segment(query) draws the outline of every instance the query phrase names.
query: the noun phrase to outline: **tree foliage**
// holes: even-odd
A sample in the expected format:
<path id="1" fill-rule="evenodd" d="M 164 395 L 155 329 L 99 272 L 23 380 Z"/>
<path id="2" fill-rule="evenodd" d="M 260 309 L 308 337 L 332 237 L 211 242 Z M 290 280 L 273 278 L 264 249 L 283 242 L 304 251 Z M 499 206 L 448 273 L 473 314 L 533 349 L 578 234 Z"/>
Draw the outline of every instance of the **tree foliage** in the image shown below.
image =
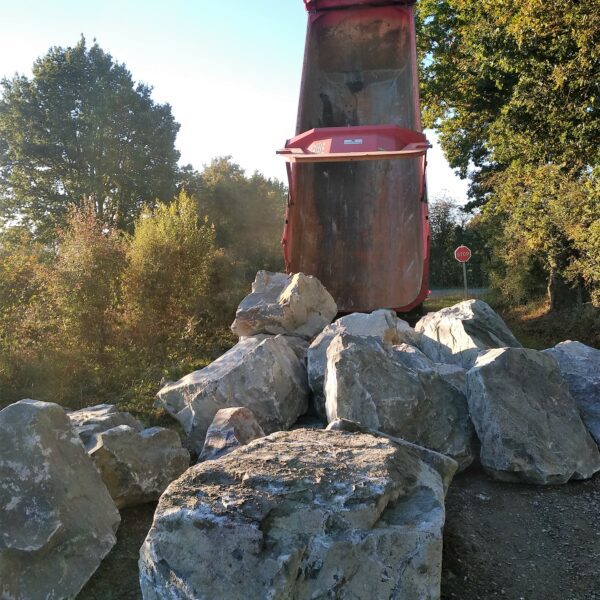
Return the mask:
<path id="1" fill-rule="evenodd" d="M 32 79 L 20 75 L 2 81 L 0 103 L 0 217 L 6 222 L 20 221 L 36 228 L 37 234 L 52 233 L 58 225 L 64 224 L 69 208 L 73 206 L 80 207 L 89 199 L 100 221 L 119 228 L 130 228 L 143 204 L 172 198 L 177 178 L 179 153 L 175 150 L 174 143 L 179 126 L 174 120 L 169 105 L 156 104 L 151 97 L 151 89 L 143 84 L 135 84 L 128 70 L 95 44 L 88 48 L 83 37 L 75 47 L 55 47 L 34 63 Z"/>
<path id="2" fill-rule="evenodd" d="M 200 173 L 189 171 L 180 185 L 196 199 L 199 214 L 206 215 L 208 220 L 215 225 L 217 245 L 225 250 L 235 267 L 237 278 L 245 285 L 252 280 L 258 269 L 279 270 L 283 269 L 283 257 L 280 244 L 287 196 L 287 190 L 281 182 L 266 178 L 258 172 L 248 177 L 240 166 L 231 161 L 231 157 L 220 157 L 215 159 Z"/>
<path id="3" fill-rule="evenodd" d="M 474 185 L 471 191 L 481 204 L 489 188 L 489 174 L 504 169 L 514 162 L 557 165 L 566 172 L 580 174 L 600 162 L 600 2 L 596 0 L 565 2 L 558 0 L 525 0 L 513 3 L 490 0 L 422 0 L 417 5 L 421 30 L 420 47 L 422 59 L 422 91 L 425 125 L 439 129 L 442 146 L 452 166 L 458 168 L 464 177 L 471 168 Z"/>
<path id="4" fill-rule="evenodd" d="M 484 206 L 480 224 L 486 235 L 492 282 L 511 301 L 526 301 L 546 286 L 552 308 L 570 297 L 580 302 L 589 295 L 600 306 L 598 287 L 599 219 L 597 176 L 600 163 L 600 0 L 584 0 L 566 3 L 559 0 L 525 0 L 513 3 L 484 0 L 421 0 L 418 5 L 425 124 L 439 130 L 441 143 L 449 162 L 463 177 L 471 176 L 471 207 Z"/>
<path id="5" fill-rule="evenodd" d="M 450 198 L 444 197 L 432 200 L 429 209 L 429 218 L 431 238 L 430 271 L 430 286 L 444 288 L 463 287 L 463 273 L 462 266 L 456 260 L 454 256 L 455 249 L 461 245 L 467 245 L 472 251 L 472 259 L 467 263 L 468 279 L 468 286 L 473 287 L 482 287 L 487 283 L 485 267 L 487 260 L 487 255 L 478 225 L 478 218 L 469 220 L 459 204 Z"/>
<path id="6" fill-rule="evenodd" d="M 198 217 L 195 201 L 182 191 L 171 204 L 161 204 L 154 209 L 147 208 L 137 219 L 134 233 L 127 251 L 128 263 L 123 275 L 125 325 L 138 351 L 142 349 L 151 358 L 161 360 L 172 359 L 196 348 L 203 335 L 211 330 L 212 274 L 218 253 L 216 248 L 214 227 Z"/>

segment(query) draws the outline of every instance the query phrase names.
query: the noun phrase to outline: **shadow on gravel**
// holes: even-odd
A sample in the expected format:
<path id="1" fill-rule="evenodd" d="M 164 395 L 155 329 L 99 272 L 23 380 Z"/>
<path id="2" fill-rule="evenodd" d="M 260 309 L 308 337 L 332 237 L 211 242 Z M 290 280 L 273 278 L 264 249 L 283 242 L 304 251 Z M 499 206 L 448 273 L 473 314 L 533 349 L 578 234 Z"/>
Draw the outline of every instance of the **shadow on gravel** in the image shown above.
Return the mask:
<path id="1" fill-rule="evenodd" d="M 151 503 L 121 510 L 122 521 L 117 534 L 117 543 L 113 548 L 109 555 L 105 558 L 96 572 L 77 597 L 77 600 L 138 600 L 142 599 L 138 577 L 138 568 L 139 550 L 152 524 L 156 503 Z"/>

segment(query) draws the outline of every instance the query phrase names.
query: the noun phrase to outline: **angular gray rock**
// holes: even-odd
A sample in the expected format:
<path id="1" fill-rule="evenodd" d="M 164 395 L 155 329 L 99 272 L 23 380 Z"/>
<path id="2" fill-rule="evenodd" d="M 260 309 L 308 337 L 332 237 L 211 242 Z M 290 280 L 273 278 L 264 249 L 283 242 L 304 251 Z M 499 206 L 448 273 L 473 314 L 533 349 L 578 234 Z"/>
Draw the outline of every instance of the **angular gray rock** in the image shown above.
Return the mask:
<path id="1" fill-rule="evenodd" d="M 309 383 L 313 396 L 313 400 L 316 413 L 322 418 L 326 418 L 325 408 L 324 385 L 327 362 L 327 350 L 332 340 L 337 334 L 346 333 L 362 337 L 375 337 L 386 346 L 390 346 L 404 343 L 415 344 L 418 336 L 408 323 L 398 318 L 393 310 L 377 310 L 370 314 L 354 313 L 344 316 L 325 328 L 312 343 L 308 351 L 308 371 Z"/>
<path id="2" fill-rule="evenodd" d="M 333 298 L 317 278 L 300 273 L 292 275 L 259 271 L 252 286 L 252 293 L 241 302 L 237 310 L 235 319 L 231 327 L 232 331 L 240 337 L 261 334 L 283 334 L 299 336 L 308 339 L 313 337 L 332 321 L 337 312 L 337 307 Z"/>
<path id="3" fill-rule="evenodd" d="M 431 369 L 434 371 L 443 379 L 466 397 L 466 375 L 467 371 L 458 365 L 446 364 L 437 364 Z"/>
<path id="4" fill-rule="evenodd" d="M 585 345 L 576 341 L 565 341 L 552 348 L 543 351 L 557 360 L 562 375 L 566 382 L 572 395 L 580 410 L 582 419 L 595 441 L 600 447 L 600 350 Z"/>
<path id="5" fill-rule="evenodd" d="M 408 448 L 371 435 L 306 429 L 276 433 L 242 447 L 216 461 L 207 461 L 191 468 L 167 489 L 160 501 L 152 527 L 140 551 L 140 580 L 143 599 L 188 598 L 243 600 L 257 598 L 309 600 L 315 598 L 431 600 L 439 599 L 444 512 L 444 490 L 440 475 Z"/>
<path id="6" fill-rule="evenodd" d="M 165 409 L 179 421 L 199 454 L 202 450 L 207 430 L 219 409 L 243 406 L 252 411 L 261 427 L 267 434 L 290 427 L 308 408 L 308 387 L 306 370 L 286 336 L 262 337 L 258 338 L 245 338 L 217 360 L 208 366 L 164 387 L 157 395 L 157 404 Z"/>
<path id="7" fill-rule="evenodd" d="M 233 450 L 265 435 L 263 430 L 258 423 L 252 411 L 244 407 L 235 407 L 218 410 L 208 430 L 199 461 L 215 459 L 225 455 Z"/>
<path id="8" fill-rule="evenodd" d="M 466 396 L 466 370 L 459 366 L 454 364 L 445 364 L 435 363 L 416 347 L 409 344 L 404 343 L 393 347 L 395 357 L 407 367 L 417 372 L 426 371 L 434 371 L 441 377 L 455 388 L 462 394 Z"/>
<path id="9" fill-rule="evenodd" d="M 120 522 L 119 512 L 63 409 L 59 405 L 24 399 L 0 411 L 0 598 L 15 600 L 56 600 L 75 597 L 116 542 L 115 534 Z"/>
<path id="10" fill-rule="evenodd" d="M 451 458 L 445 455 L 425 448 L 396 437 L 366 427 L 356 422 L 345 419 L 336 419 L 327 425 L 326 431 L 339 431 L 351 433 L 362 433 L 384 438 L 404 448 L 407 448 L 416 453 L 418 457 L 431 467 L 436 470 L 442 479 L 446 492 L 452 480 L 458 469 L 458 463 Z"/>
<path id="11" fill-rule="evenodd" d="M 150 428 L 140 432 L 126 425 L 122 425 L 95 435 L 96 443 L 89 453 L 100 473 L 103 480 L 118 508 L 136 505 L 157 500 L 171 482 L 179 477 L 190 466 L 190 456 L 188 451 L 182 447 L 180 439 L 175 431 L 159 427 Z"/>
<path id="12" fill-rule="evenodd" d="M 522 347 L 497 313 L 487 304 L 481 300 L 468 300 L 425 316 L 416 325 L 415 330 L 422 334 L 418 345 L 423 352 L 436 363 L 452 363 L 468 369 L 472 367 L 480 351 L 503 347 Z"/>
<path id="13" fill-rule="evenodd" d="M 406 343 L 401 343 L 403 344 L 394 345 L 395 355 L 405 366 L 415 371 L 420 371 L 434 368 L 436 364 L 414 345 Z"/>
<path id="14" fill-rule="evenodd" d="M 344 333 L 336 336 L 329 345 L 325 392 L 327 418 L 329 422 L 341 418 L 358 422 L 365 426 L 400 438 L 451 457 L 458 462 L 461 470 L 466 468 L 474 458 L 474 431 L 469 416 L 465 396 L 432 369 L 416 372 L 406 367 L 398 357 L 398 352 L 384 347 L 377 339 L 354 336 Z"/>
<path id="15" fill-rule="evenodd" d="M 95 438 L 96 434 L 111 429 L 120 425 L 126 425 L 138 431 L 142 431 L 144 427 L 141 422 L 136 419 L 128 412 L 119 411 L 116 406 L 108 404 L 101 404 L 74 411 L 68 413 L 72 426 L 78 434 L 87 450 L 93 447 L 96 442 Z"/>
<path id="16" fill-rule="evenodd" d="M 600 470 L 600 452 L 582 422 L 576 405 L 561 375 L 556 361 L 549 355 L 530 349 L 505 348 L 490 350 L 481 354 L 473 367 L 467 374 L 467 388 L 470 413 L 481 443 L 481 463 L 495 478 L 507 481 L 521 481 L 538 484 L 559 484 L 574 479 L 587 479 Z"/>

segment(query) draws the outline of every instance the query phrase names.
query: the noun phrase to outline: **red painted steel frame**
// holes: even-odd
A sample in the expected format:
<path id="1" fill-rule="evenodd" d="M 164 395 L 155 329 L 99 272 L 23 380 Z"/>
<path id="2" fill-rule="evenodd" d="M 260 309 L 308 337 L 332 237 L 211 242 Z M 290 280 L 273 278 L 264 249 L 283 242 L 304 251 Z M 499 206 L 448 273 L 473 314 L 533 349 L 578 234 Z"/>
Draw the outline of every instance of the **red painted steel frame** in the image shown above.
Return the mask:
<path id="1" fill-rule="evenodd" d="M 362 5 L 377 6 L 381 6 L 394 4 L 399 5 L 410 5 L 415 4 L 417 0 L 304 0 L 307 11 L 313 11 L 353 7 Z"/>
<path id="2" fill-rule="evenodd" d="M 285 148 L 276 152 L 290 162 L 341 162 L 362 160 L 404 159 L 422 157 L 430 147 L 424 134 L 392 125 L 314 128 L 287 141 Z"/>
<path id="3" fill-rule="evenodd" d="M 421 132 L 414 23 L 413 1 L 373 0 L 305 0 L 309 21 L 296 135 L 280 153 L 287 161 L 290 197 L 282 241 L 287 270 L 316 275 L 332 293 L 341 312 L 368 311 L 380 308 L 392 308 L 404 313 L 421 304 L 428 294 L 429 252 L 429 229 L 425 179 L 427 141 Z M 353 138 L 362 142 L 345 149 L 344 141 Z"/>

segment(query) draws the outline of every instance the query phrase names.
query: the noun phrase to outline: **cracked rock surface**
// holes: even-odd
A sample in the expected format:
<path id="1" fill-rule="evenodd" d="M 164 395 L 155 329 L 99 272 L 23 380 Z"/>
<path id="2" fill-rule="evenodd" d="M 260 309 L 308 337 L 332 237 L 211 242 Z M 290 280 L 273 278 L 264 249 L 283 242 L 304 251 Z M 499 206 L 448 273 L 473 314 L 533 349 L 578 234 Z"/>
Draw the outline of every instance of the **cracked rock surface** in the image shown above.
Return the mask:
<path id="1" fill-rule="evenodd" d="M 298 336 L 310 340 L 332 321 L 337 312 L 337 306 L 333 298 L 317 278 L 299 273 L 291 275 L 263 271 L 259 271 L 252 285 L 252 293 L 245 297 L 237 309 L 235 319 L 231 327 L 232 331 L 240 337 L 261 334 L 282 334 Z"/>
<path id="2" fill-rule="evenodd" d="M 96 446 L 89 450 L 90 455 L 101 474 L 102 478 L 118 508 L 135 505 L 157 500 L 169 484 L 178 477 L 189 467 L 190 459 L 189 452 L 181 446 L 180 438 L 174 430 L 158 427 L 150 428 L 139 432 L 126 425 L 122 425 L 96 435 Z"/>
<path id="3" fill-rule="evenodd" d="M 277 433 L 255 441 L 218 460 L 195 465 L 168 488 L 159 503 L 151 529 L 140 552 L 140 581 L 144 600 L 168 598 L 238 599 L 267 598 L 271 600 L 325 598 L 364 600 L 431 600 L 439 598 L 444 504 L 444 487 L 438 472 L 422 461 L 412 449 L 366 434 L 304 429 Z"/>
<path id="4" fill-rule="evenodd" d="M 475 434 L 468 412 L 467 402 L 463 393 L 433 369 L 416 372 L 409 368 L 402 362 L 404 353 L 391 348 L 386 348 L 375 338 L 358 337 L 343 333 L 336 336 L 329 346 L 326 385 L 326 409 L 328 422 L 340 418 L 358 422 L 365 426 L 403 439 L 449 456 L 458 462 L 461 470 L 473 461 Z"/>
<path id="5" fill-rule="evenodd" d="M 415 344 L 418 336 L 408 323 L 397 317 L 394 311 L 381 309 L 368 314 L 360 313 L 353 313 L 342 317 L 326 327 L 315 339 L 310 346 L 308 352 L 308 370 L 309 384 L 312 392 L 315 411 L 322 419 L 326 418 L 324 389 L 327 363 L 327 350 L 334 337 L 342 332 L 361 337 L 375 337 L 386 346 L 405 343 Z"/>
<path id="6" fill-rule="evenodd" d="M 600 350 L 596 349 L 575 341 L 566 341 L 544 351 L 555 359 L 574 399 L 579 407 L 583 421 L 598 445 L 600 446 Z"/>
<path id="7" fill-rule="evenodd" d="M 236 448 L 247 444 L 255 439 L 266 436 L 264 432 L 251 411 L 243 406 L 219 410 L 209 428 L 202 452 L 199 457 L 199 461 L 216 459 L 232 451 Z"/>
<path id="8" fill-rule="evenodd" d="M 556 361 L 546 353 L 524 348 L 502 348 L 481 353 L 474 366 L 467 374 L 467 396 L 471 417 L 481 444 L 481 463 L 496 479 L 542 484 L 554 484 L 565 483 L 571 479 L 587 479 L 600 470 L 600 455 L 598 448 L 582 422 L 578 409 L 561 375 Z"/>
<path id="9" fill-rule="evenodd" d="M 250 409 L 266 434 L 291 427 L 301 415 L 306 412 L 308 405 L 308 385 L 305 365 L 298 357 L 297 349 L 290 343 L 285 335 L 252 337 L 243 339 L 221 357 L 203 369 L 192 373 L 178 381 L 167 385 L 157 393 L 157 403 L 178 420 L 193 444 L 197 454 L 201 453 L 207 431 L 219 409 L 234 407 L 245 407 Z"/>
<path id="10" fill-rule="evenodd" d="M 120 522 L 119 512 L 63 409 L 55 404 L 24 399 L 0 411 L 0 598 L 12 600 L 56 600 L 75 597 L 116 542 L 115 534 Z"/>
<path id="11" fill-rule="evenodd" d="M 507 347 L 522 347 L 498 314 L 486 303 L 480 300 L 468 300 L 425 316 L 416 325 L 415 330 L 422 334 L 418 346 L 435 363 L 456 364 L 466 369 L 472 368 L 479 352 L 494 348 Z"/>
<path id="12" fill-rule="evenodd" d="M 143 424 L 129 413 L 118 410 L 116 406 L 108 404 L 101 404 L 74 411 L 68 413 L 73 429 L 77 432 L 88 452 L 95 446 L 97 434 L 121 425 L 126 425 L 137 431 L 143 431 Z"/>

